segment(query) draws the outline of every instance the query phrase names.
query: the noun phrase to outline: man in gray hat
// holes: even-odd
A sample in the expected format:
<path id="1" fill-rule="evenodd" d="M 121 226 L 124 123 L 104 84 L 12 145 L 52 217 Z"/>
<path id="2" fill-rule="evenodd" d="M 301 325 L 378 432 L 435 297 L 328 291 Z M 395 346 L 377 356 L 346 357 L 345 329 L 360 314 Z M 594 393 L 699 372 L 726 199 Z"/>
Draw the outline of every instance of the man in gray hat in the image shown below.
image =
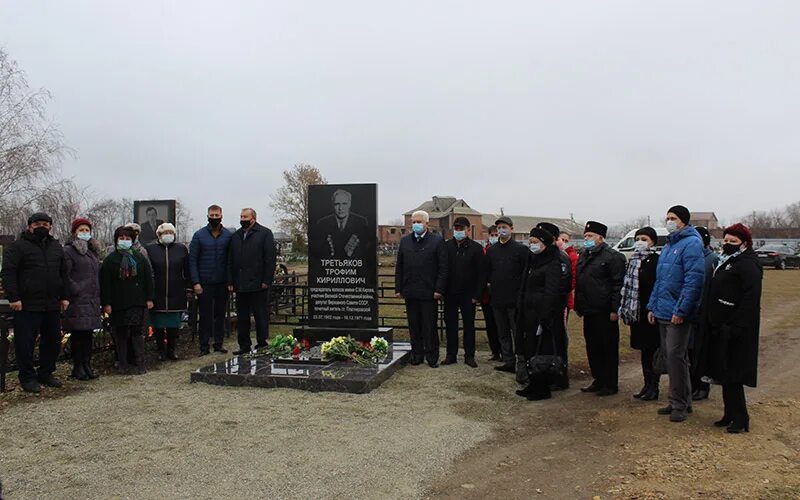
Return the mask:
<path id="1" fill-rule="evenodd" d="M 2 276 L 3 285 L 13 313 L 16 360 L 19 368 L 18 375 L 22 389 L 27 392 L 39 393 L 41 389 L 40 384 L 59 389 L 62 385 L 53 375 L 61 345 L 60 330 L 60 315 L 69 305 L 66 288 L 67 276 L 63 247 L 50 233 L 52 220 L 47 214 L 39 212 L 32 215 L 28 220 L 28 229 L 22 233 L 18 239 L 4 250 Z M 40 337 L 39 356 L 40 365 L 37 373 L 33 356 L 37 335 Z"/>
<path id="2" fill-rule="evenodd" d="M 528 256 L 529 250 L 525 245 L 513 239 L 513 221 L 508 216 L 500 216 L 495 223 L 499 236 L 498 243 L 489 247 L 486 253 L 487 279 L 491 295 L 491 301 L 494 313 L 498 338 L 501 347 L 502 365 L 495 367 L 495 370 L 516 373 L 516 367 L 513 340 L 516 327 L 515 321 L 517 301 Z"/>

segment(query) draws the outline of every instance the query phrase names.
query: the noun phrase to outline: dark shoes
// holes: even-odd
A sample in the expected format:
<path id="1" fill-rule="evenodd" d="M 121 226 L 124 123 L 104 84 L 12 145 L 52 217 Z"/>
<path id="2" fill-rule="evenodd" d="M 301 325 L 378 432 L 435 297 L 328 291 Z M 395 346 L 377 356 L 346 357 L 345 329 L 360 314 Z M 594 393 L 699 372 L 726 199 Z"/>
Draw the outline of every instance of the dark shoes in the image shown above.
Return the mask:
<path id="1" fill-rule="evenodd" d="M 649 388 L 649 384 L 645 384 L 638 393 L 634 394 L 633 393 L 633 398 L 638 399 L 639 399 L 644 395 L 645 395 Z"/>
<path id="2" fill-rule="evenodd" d="M 503 372 L 514 373 L 516 372 L 516 369 L 515 364 L 511 363 L 513 364 L 502 364 L 504 365 L 494 367 L 494 370 Z"/>
<path id="3" fill-rule="evenodd" d="M 713 423 L 714 426 L 719 427 L 726 427 L 732 424 L 733 422 L 733 418 L 726 415 L 724 415 L 721 419 Z"/>
<path id="4" fill-rule="evenodd" d="M 35 393 L 37 394 L 41 392 L 41 387 L 39 383 L 35 380 L 26 380 L 28 381 L 21 382 L 20 385 L 23 391 L 30 393 Z"/>
<path id="5" fill-rule="evenodd" d="M 583 392 L 589 393 L 598 392 L 601 388 L 594 382 L 588 386 L 581 388 L 580 391 Z"/>
<path id="6" fill-rule="evenodd" d="M 660 415 L 671 415 L 674 411 L 671 405 L 668 405 L 668 406 L 658 409 L 657 412 Z M 691 414 L 693 411 L 692 407 L 687 407 L 689 408 L 685 412 Z"/>
<path id="7" fill-rule="evenodd" d="M 734 422 L 730 424 L 727 428 L 728 433 L 736 434 L 745 432 L 749 432 L 749 420 L 743 422 Z"/>
<path id="8" fill-rule="evenodd" d="M 464 359 L 464 363 L 468 366 L 472 367 L 473 368 L 477 368 L 478 366 L 476 362 L 474 357 L 465 357 Z"/>
<path id="9" fill-rule="evenodd" d="M 456 364 L 457 360 L 456 356 L 448 354 L 444 360 L 441 364 L 444 365 Z"/>
<path id="10" fill-rule="evenodd" d="M 709 398 L 709 392 L 708 390 L 698 389 L 692 395 L 692 400 L 694 401 L 705 400 Z"/>
<path id="11" fill-rule="evenodd" d="M 688 412 L 683 412 L 676 410 L 675 410 L 671 412 L 669 419 L 672 422 L 678 423 L 683 422 L 688 419 Z"/>
<path id="12" fill-rule="evenodd" d="M 234 355 L 240 355 L 247 354 L 250 352 L 250 348 L 248 347 L 246 348 L 241 348 L 233 352 Z"/>
<path id="13" fill-rule="evenodd" d="M 499 354 L 492 354 L 492 356 L 486 360 L 488 361 L 486 362 L 499 362 L 503 360 Z"/>
<path id="14" fill-rule="evenodd" d="M 200 352 L 199 357 L 202 357 L 210 354 L 210 351 L 207 349 L 201 349 Z M 238 352 L 234 352 L 235 355 Z"/>
<path id="15" fill-rule="evenodd" d="M 439 366 L 438 360 L 431 360 L 433 361 L 428 361 L 428 366 L 431 368 L 438 368 Z"/>
<path id="16" fill-rule="evenodd" d="M 221 353 L 225 354 L 229 352 L 228 350 L 221 346 L 214 346 L 213 351 L 216 353 Z"/>
<path id="17" fill-rule="evenodd" d="M 598 396 L 608 396 L 615 395 L 619 392 L 617 388 L 606 388 L 608 387 L 600 389 L 594 393 Z"/>
<path id="18" fill-rule="evenodd" d="M 55 388 L 59 388 L 63 387 L 62 383 L 55 377 L 52 374 L 48 376 L 39 379 L 39 383 L 48 387 Z"/>
<path id="19" fill-rule="evenodd" d="M 541 400 L 550 399 L 552 395 L 546 386 L 544 387 L 536 387 L 534 383 L 531 383 L 523 389 L 515 391 L 516 394 L 522 397 L 524 397 L 530 401 L 537 401 Z"/>
<path id="20" fill-rule="evenodd" d="M 639 399 L 641 401 L 654 401 L 659 399 L 659 391 L 658 387 L 651 386 Z"/>
<path id="21" fill-rule="evenodd" d="M 90 378 L 88 374 L 86 373 L 84 365 L 82 363 L 76 362 L 73 367 L 70 377 L 77 380 L 84 381 L 88 381 Z"/>

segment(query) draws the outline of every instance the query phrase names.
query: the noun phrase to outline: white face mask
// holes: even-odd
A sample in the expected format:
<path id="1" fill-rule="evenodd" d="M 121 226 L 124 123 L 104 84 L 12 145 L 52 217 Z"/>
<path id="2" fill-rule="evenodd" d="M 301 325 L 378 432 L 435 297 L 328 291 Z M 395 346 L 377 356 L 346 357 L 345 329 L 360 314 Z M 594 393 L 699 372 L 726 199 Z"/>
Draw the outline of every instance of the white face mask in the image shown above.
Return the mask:
<path id="1" fill-rule="evenodd" d="M 530 251 L 535 254 L 538 254 L 542 252 L 544 248 L 542 244 L 538 243 L 531 243 L 530 246 Z"/>
<path id="2" fill-rule="evenodd" d="M 673 233 L 678 230 L 677 221 L 671 220 L 667 220 L 665 224 L 666 228 L 667 229 L 669 233 Z"/>
<path id="3" fill-rule="evenodd" d="M 647 242 L 639 240 L 634 242 L 634 249 L 637 251 L 641 251 L 649 248 L 649 244 Z"/>
<path id="4" fill-rule="evenodd" d="M 171 234 L 165 234 L 160 237 L 161 242 L 168 245 L 173 243 L 175 240 L 175 235 Z"/>

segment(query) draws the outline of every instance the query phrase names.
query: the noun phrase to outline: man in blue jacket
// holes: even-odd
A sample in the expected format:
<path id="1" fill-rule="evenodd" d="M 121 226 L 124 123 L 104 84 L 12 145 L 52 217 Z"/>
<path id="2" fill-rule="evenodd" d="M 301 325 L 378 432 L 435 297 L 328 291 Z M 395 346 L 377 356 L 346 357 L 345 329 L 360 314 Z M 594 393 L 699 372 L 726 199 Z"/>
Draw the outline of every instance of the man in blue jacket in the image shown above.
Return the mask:
<path id="1" fill-rule="evenodd" d="M 227 277 L 227 268 L 228 250 L 233 233 L 222 225 L 223 211 L 219 205 L 211 205 L 208 209 L 208 224 L 194 233 L 189 250 L 190 273 L 194 292 L 198 297 L 200 356 L 210 354 L 209 342 L 213 337 L 213 348 L 215 352 L 228 353 L 223 347 L 225 310 L 228 302 Z"/>
<path id="2" fill-rule="evenodd" d="M 648 305 L 648 319 L 650 323 L 659 325 L 661 340 L 661 349 L 665 352 L 669 384 L 669 405 L 658 410 L 658 414 L 669 415 L 672 422 L 682 422 L 686 420 L 691 409 L 691 390 L 688 351 L 690 336 L 690 318 L 696 313 L 700 303 L 705 273 L 705 262 L 702 237 L 690 224 L 690 212 L 686 207 L 678 205 L 669 209 L 666 218 L 666 226 L 669 232 L 668 242 L 662 250 L 657 268 L 655 284 Z"/>
<path id="3" fill-rule="evenodd" d="M 431 369 L 438 367 L 439 353 L 439 343 L 436 324 L 437 301 L 441 300 L 446 290 L 448 273 L 448 255 L 444 240 L 441 235 L 429 232 L 429 214 L 423 211 L 417 211 L 412 214 L 412 232 L 401 239 L 397 255 L 395 285 L 396 296 L 405 299 L 409 333 L 412 347 L 411 364 L 420 365 L 424 357 Z"/>

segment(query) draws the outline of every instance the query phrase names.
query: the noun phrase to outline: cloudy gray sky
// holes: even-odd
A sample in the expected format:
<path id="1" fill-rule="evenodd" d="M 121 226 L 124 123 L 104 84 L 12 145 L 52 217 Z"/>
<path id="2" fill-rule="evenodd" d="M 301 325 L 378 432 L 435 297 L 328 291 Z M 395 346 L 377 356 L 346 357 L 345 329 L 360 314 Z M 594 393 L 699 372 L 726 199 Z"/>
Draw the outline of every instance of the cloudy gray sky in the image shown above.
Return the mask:
<path id="1" fill-rule="evenodd" d="M 381 221 L 387 221 L 435 194 L 460 196 L 481 211 L 586 218 L 617 222 L 641 215 L 659 215 L 677 201 L 694 210 L 714 210 L 726 221 L 755 209 L 769 209 L 800 200 L 800 1 L 492 1 L 293 1 L 54 1 L 0 0 L 0 43 L 24 68 L 32 85 L 49 89 L 54 97 L 50 110 L 77 156 L 64 164 L 64 172 L 113 196 L 182 198 L 200 221 L 209 202 L 223 203 L 230 223 L 239 207 L 254 205 L 270 223 L 269 195 L 281 185 L 280 172 L 298 162 L 317 165 L 330 182 L 378 182 Z"/>

